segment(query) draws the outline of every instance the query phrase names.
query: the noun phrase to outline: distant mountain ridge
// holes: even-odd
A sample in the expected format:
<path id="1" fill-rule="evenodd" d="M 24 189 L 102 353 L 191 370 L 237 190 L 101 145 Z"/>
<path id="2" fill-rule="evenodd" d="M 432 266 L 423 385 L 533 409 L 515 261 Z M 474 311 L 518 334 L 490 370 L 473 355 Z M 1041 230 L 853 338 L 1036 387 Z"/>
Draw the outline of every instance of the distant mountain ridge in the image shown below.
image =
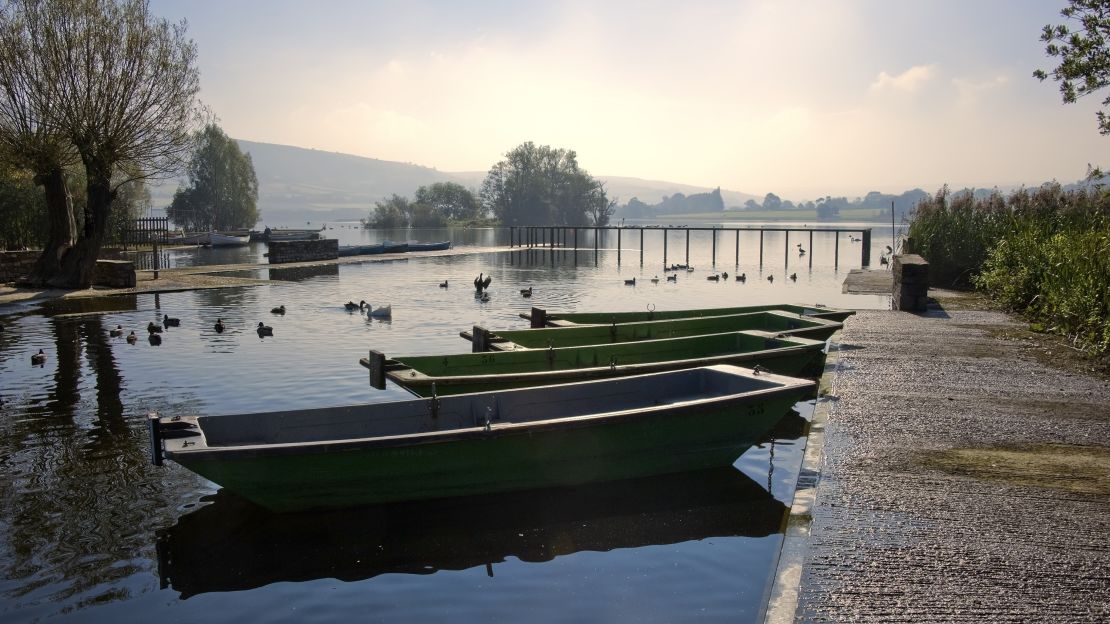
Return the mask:
<path id="1" fill-rule="evenodd" d="M 262 220 L 259 225 L 293 225 L 314 222 L 357 219 L 368 215 L 375 201 L 397 194 L 411 197 L 419 187 L 440 182 L 456 182 L 477 191 L 487 172 L 445 172 L 418 165 L 298 147 L 242 140 L 237 140 L 241 150 L 251 155 L 259 183 L 259 204 Z M 608 196 L 625 204 L 632 196 L 653 204 L 674 193 L 692 194 L 711 191 L 711 188 L 631 177 L 594 175 L 605 183 Z M 171 202 L 178 183 L 170 181 L 151 189 L 154 206 L 162 209 Z M 754 195 L 721 190 L 726 206 L 740 206 L 748 199 L 762 199 Z"/>

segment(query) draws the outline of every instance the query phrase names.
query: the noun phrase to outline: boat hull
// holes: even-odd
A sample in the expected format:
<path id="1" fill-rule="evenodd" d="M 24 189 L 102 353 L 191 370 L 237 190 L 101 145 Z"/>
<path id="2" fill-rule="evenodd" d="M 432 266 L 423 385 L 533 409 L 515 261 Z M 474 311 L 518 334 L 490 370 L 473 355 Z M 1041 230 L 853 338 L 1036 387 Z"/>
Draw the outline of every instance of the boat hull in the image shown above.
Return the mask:
<path id="1" fill-rule="evenodd" d="M 578 325 L 563 327 L 514 330 L 499 330 L 491 337 L 490 348 L 494 350 L 508 350 L 519 348 L 571 347 L 598 344 L 685 337 L 745 330 L 759 330 L 787 336 L 797 336 L 818 340 L 825 340 L 842 327 L 842 323 L 779 311 L 771 311 L 711 317 L 700 317 L 603 325 Z M 468 332 L 463 332 L 464 337 L 471 337 Z"/>
<path id="2" fill-rule="evenodd" d="M 766 332 L 742 331 L 692 337 L 547 349 L 527 349 L 499 352 L 457 354 L 438 356 L 400 356 L 387 365 L 385 374 L 390 380 L 420 396 L 483 392 L 548 384 L 568 383 L 725 364 L 753 367 L 757 365 L 776 374 L 794 376 L 813 376 L 818 374 L 824 362 L 824 342 L 798 337 L 778 338 Z M 368 369 L 372 366 L 367 357 L 359 362 Z"/>
<path id="3" fill-rule="evenodd" d="M 837 309 L 820 306 L 807 306 L 788 304 L 770 304 L 764 305 L 723 308 L 633 312 L 621 312 L 545 313 L 548 325 L 559 326 L 569 324 L 605 324 L 729 315 L 780 310 L 815 318 L 822 318 L 842 323 L 847 317 L 855 314 L 854 310 Z M 521 313 L 521 317 L 529 320 L 533 319 L 530 313 Z"/>
<path id="4" fill-rule="evenodd" d="M 754 391 L 717 396 L 707 400 L 693 400 L 657 389 L 659 397 L 670 397 L 674 402 L 602 414 L 583 413 L 526 423 L 497 421 L 490 427 L 472 427 L 417 436 L 398 436 L 358 440 L 319 441 L 308 445 L 246 445 L 240 448 L 208 449 L 182 446 L 182 441 L 166 440 L 166 457 L 238 494 L 274 511 L 451 497 L 617 480 L 731 465 L 747 448 L 759 442 L 789 411 L 792 406 L 811 392 L 814 383 L 764 374 L 766 386 Z M 539 388 L 476 396 L 499 402 L 502 414 L 516 408 L 517 414 L 580 409 L 573 403 L 580 390 L 602 404 L 614 381 L 556 388 L 560 396 L 537 399 L 553 389 Z M 460 401 L 467 397 L 447 397 L 443 402 Z M 266 417 L 281 422 L 281 414 Z M 638 380 L 619 380 L 629 385 Z"/>

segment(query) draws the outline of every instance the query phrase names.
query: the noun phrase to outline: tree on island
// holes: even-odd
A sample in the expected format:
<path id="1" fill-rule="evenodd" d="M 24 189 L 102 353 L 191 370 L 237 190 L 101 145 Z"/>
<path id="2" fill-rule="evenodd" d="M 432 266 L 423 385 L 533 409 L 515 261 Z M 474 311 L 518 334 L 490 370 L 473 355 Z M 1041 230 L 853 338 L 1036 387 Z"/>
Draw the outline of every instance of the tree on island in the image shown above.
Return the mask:
<path id="1" fill-rule="evenodd" d="M 505 225 L 563 225 L 572 226 L 607 225 L 616 203 L 609 200 L 602 184 L 579 167 L 573 150 L 557 149 L 526 142 L 505 154 L 506 158 L 492 167 L 482 185 L 480 195 L 483 206 L 491 212 Z"/>
<path id="2" fill-rule="evenodd" d="M 426 206 L 432 213 L 440 215 L 446 220 L 455 221 L 467 221 L 481 218 L 483 211 L 482 206 L 473 192 L 460 184 L 452 182 L 441 182 L 418 188 L 414 198 L 414 204 Z"/>
<path id="3" fill-rule="evenodd" d="M 171 24 L 150 14 L 147 0 L 12 0 L 0 9 L 0 143 L 0 159 L 31 172 L 46 194 L 50 226 L 49 238 L 33 280 L 41 284 L 82 289 L 91 284 L 95 264 L 107 232 L 120 186 L 130 180 L 160 176 L 177 170 L 190 145 L 190 130 L 196 118 L 199 84 L 195 44 L 185 36 L 185 23 Z M 74 214 L 64 175 L 66 165 L 79 161 L 85 172 L 85 202 L 81 215 Z"/>
<path id="4" fill-rule="evenodd" d="M 259 220 L 258 199 L 258 182 L 250 154 L 241 151 L 236 141 L 227 136 L 214 122 L 195 134 L 195 147 L 187 171 L 189 185 L 178 188 L 171 204 L 166 211 L 171 221 L 191 231 L 233 230 L 252 227 Z"/>
<path id="5" fill-rule="evenodd" d="M 1110 0 L 1069 0 L 1069 5 L 1060 11 L 1062 16 L 1078 23 L 1078 29 L 1073 29 L 1066 24 L 1045 26 L 1040 39 L 1046 43 L 1046 54 L 1060 58 L 1060 64 L 1049 72 L 1038 69 L 1032 75 L 1042 81 L 1050 77 L 1060 83 L 1059 89 L 1064 103 L 1075 103 L 1077 99 L 1102 89 L 1110 84 Z M 1105 111 L 1097 111 L 1099 133 L 1110 134 L 1110 118 Z M 1103 106 L 1110 106 L 1110 95 L 1102 101 Z"/>

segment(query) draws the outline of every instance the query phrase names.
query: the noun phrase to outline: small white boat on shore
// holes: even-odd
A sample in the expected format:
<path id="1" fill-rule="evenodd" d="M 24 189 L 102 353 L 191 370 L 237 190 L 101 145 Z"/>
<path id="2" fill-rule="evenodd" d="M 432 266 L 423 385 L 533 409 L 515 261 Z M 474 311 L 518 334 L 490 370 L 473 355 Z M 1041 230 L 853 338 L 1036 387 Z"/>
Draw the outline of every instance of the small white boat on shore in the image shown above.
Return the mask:
<path id="1" fill-rule="evenodd" d="M 244 235 L 226 233 L 212 232 L 209 235 L 209 244 L 214 247 L 245 246 L 249 244 L 249 233 Z"/>

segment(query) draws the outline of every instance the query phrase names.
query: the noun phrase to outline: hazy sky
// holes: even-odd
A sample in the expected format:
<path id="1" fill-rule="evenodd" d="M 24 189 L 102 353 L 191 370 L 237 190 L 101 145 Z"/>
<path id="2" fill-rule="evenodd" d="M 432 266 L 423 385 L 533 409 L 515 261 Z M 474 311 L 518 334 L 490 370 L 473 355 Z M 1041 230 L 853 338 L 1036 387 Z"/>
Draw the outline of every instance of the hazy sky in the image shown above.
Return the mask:
<path id="1" fill-rule="evenodd" d="M 186 19 L 200 54 L 202 97 L 230 136 L 420 164 L 446 171 L 484 171 L 524 140 L 578 151 L 579 163 L 593 174 L 643 177 L 796 199 L 920 188 L 1036 184 L 1053 178 L 1068 183 L 1083 176 L 1088 163 L 1110 165 L 1110 138 L 1097 134 L 1094 98 L 1063 106 L 1055 83 L 1031 78 L 1033 69 L 1054 67 L 1038 38 L 1044 24 L 1059 23 L 1063 0 L 778 1 L 464 1 L 151 0 L 154 12 L 173 21 Z"/>

